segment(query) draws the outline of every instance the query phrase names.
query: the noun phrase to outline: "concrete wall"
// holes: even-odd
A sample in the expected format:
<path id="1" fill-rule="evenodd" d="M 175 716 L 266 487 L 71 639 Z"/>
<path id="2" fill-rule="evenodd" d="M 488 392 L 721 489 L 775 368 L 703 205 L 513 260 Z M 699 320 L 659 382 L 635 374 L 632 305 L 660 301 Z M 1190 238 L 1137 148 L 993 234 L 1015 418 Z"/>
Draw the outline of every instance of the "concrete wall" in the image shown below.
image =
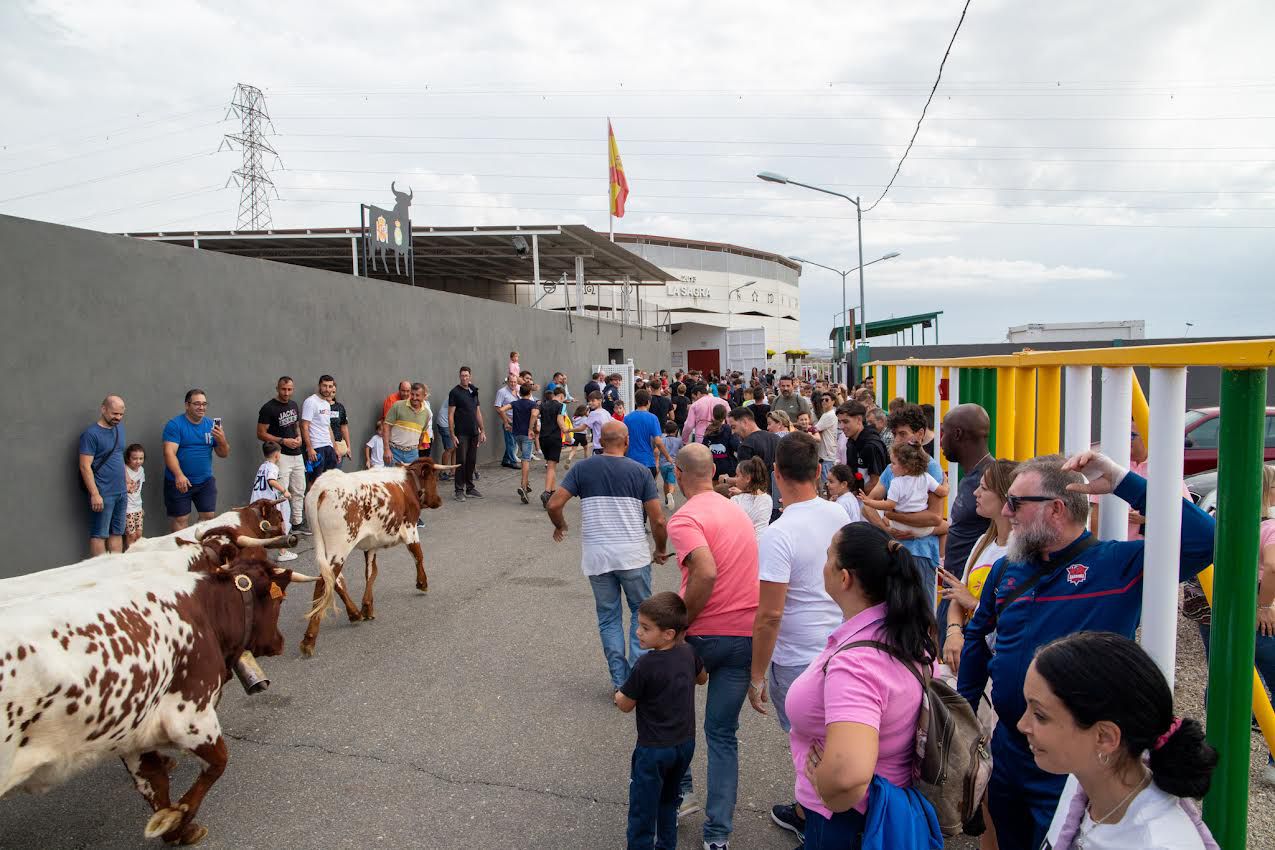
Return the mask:
<path id="1" fill-rule="evenodd" d="M 7 374 L 0 488 L 0 541 L 6 554 L 0 578 L 73 562 L 87 552 L 87 500 L 73 482 L 78 434 L 95 419 L 102 396 L 114 392 L 126 399 L 126 438 L 147 448 L 146 534 L 165 534 L 160 437 L 164 421 L 182 412 L 184 391 L 198 386 L 209 394 L 209 415 L 223 417 L 232 456 L 215 462 L 220 508 L 245 501 L 262 454 L 254 433 L 258 408 L 272 395 L 276 378 L 285 373 L 296 379 L 298 402 L 313 391 L 319 374 L 332 373 L 350 417 L 351 437 L 359 447 L 370 436 L 383 399 L 403 377 L 427 382 L 435 408 L 455 383 L 458 366 L 471 365 L 487 416 L 511 349 L 542 384 L 555 369 L 567 372 L 572 390 L 579 395 L 591 363 L 607 362 L 608 349 L 620 348 L 642 368 L 664 368 L 669 362 L 669 337 L 628 327 L 621 341 L 616 325 L 577 320 L 570 334 L 565 315 L 465 296 L 0 216 L 0 273 L 4 297 L 0 320 L 0 357 Z M 502 449 L 499 438 L 485 446 L 484 459 L 496 459 Z"/>

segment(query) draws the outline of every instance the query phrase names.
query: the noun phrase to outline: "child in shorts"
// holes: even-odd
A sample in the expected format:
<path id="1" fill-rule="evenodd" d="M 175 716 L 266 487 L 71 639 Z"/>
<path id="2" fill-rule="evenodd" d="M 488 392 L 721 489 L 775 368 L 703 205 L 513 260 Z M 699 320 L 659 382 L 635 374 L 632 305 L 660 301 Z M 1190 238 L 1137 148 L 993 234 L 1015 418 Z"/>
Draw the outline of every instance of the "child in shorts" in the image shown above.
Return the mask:
<path id="1" fill-rule="evenodd" d="M 142 495 L 142 488 L 146 480 L 143 466 L 145 458 L 145 451 L 142 445 L 135 443 L 128 446 L 125 453 L 125 473 L 127 496 L 125 532 L 126 533 L 125 546 L 130 546 L 143 536 L 143 527 L 144 513 Z"/>
<path id="2" fill-rule="evenodd" d="M 933 493 L 941 498 L 947 496 L 948 486 L 937 481 L 927 471 L 930 461 L 929 455 L 918 446 L 904 442 L 896 442 L 891 447 L 891 469 L 893 476 L 888 488 L 886 499 L 873 499 L 858 495 L 861 502 L 879 511 L 893 511 L 897 513 L 922 513 L 927 510 L 929 493 Z M 935 532 L 935 526 L 914 526 L 889 519 L 890 527 L 905 533 L 914 538 L 929 536 Z"/>
<path id="3" fill-rule="evenodd" d="M 663 481 L 664 499 L 667 506 L 673 507 L 676 484 L 674 465 L 677 453 L 683 445 L 676 422 L 667 419 L 663 424 L 663 442 L 671 462 L 660 464 L 660 471 Z"/>
<path id="4" fill-rule="evenodd" d="M 837 464 L 831 468 L 826 486 L 829 498 L 834 501 L 846 511 L 849 523 L 862 521 L 862 512 L 858 497 L 863 488 L 863 482 L 861 476 L 845 464 Z"/>
<path id="5" fill-rule="evenodd" d="M 572 417 L 572 442 L 568 450 L 565 466 L 569 468 L 576 456 L 578 450 L 583 449 L 586 456 L 589 455 L 591 430 L 587 422 L 588 406 L 583 404 L 577 406 Z"/>
<path id="6" fill-rule="evenodd" d="M 618 709 L 627 713 L 636 709 L 637 743 L 632 756 L 627 837 L 627 850 L 674 850 L 677 845 L 677 812 L 681 797 L 680 783 L 693 757 L 695 745 L 695 699 L 693 683 L 703 685 L 709 678 L 701 660 L 683 638 L 688 622 L 687 609 L 682 599 L 671 591 L 654 594 L 639 605 L 637 634 L 641 648 L 649 650 L 636 661 L 627 680 L 613 696 Z"/>
<path id="7" fill-rule="evenodd" d="M 385 419 L 377 419 L 375 432 L 365 445 L 365 469 L 384 468 L 384 441 L 380 433 Z"/>
<path id="8" fill-rule="evenodd" d="M 283 533 L 287 535 L 291 531 L 290 505 L 289 501 L 290 493 L 279 481 L 280 474 L 278 465 L 282 447 L 275 441 L 266 441 L 262 446 L 264 461 L 257 470 L 249 500 L 250 504 L 260 499 L 274 500 L 281 497 L 285 500 L 278 505 L 283 518 Z M 287 549 L 280 549 L 277 561 L 283 562 L 294 560 L 299 556 Z"/>

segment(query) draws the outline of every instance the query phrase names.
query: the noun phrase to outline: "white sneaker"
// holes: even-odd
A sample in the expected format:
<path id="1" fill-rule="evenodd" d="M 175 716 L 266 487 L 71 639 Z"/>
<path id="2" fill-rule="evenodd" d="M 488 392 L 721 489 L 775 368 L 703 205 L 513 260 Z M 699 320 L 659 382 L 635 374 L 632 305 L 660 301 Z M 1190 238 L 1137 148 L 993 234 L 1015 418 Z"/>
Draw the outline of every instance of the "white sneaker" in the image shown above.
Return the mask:
<path id="1" fill-rule="evenodd" d="M 679 820 L 702 810 L 702 807 L 693 793 L 687 794 L 682 798 L 678 811 L 677 816 Z"/>
<path id="2" fill-rule="evenodd" d="M 296 560 L 299 556 L 294 552 L 285 550 L 280 552 L 277 558 L 277 562 L 286 562 Z"/>

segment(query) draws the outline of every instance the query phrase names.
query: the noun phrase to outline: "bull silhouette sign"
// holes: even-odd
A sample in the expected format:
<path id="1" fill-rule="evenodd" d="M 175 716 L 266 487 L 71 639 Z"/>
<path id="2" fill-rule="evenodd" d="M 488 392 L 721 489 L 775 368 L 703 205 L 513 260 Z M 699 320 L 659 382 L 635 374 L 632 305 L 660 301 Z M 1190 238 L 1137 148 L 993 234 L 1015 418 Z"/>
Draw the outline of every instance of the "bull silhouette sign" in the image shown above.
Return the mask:
<path id="1" fill-rule="evenodd" d="M 404 260 L 407 274 L 414 279 L 414 269 L 411 227 L 409 209 L 414 194 L 410 187 L 407 193 L 399 192 L 392 181 L 391 189 L 396 201 L 392 210 L 372 205 L 361 205 L 361 221 L 363 229 L 364 261 L 365 270 L 376 270 L 378 257 L 384 270 L 388 275 L 388 256 L 393 253 L 396 275 L 405 273 L 400 267 L 400 256 Z"/>

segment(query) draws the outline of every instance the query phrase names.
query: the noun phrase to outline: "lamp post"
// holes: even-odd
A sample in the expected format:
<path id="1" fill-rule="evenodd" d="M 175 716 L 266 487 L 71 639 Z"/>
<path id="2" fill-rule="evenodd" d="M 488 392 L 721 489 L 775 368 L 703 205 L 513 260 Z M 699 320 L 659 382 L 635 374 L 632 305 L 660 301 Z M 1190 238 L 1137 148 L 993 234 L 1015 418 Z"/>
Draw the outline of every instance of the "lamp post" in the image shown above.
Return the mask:
<path id="1" fill-rule="evenodd" d="M 732 289 L 728 291 L 727 302 L 728 300 L 728 322 L 725 330 L 729 331 L 733 315 L 733 297 L 734 293 L 757 284 L 758 280 L 752 280 Z M 729 347 L 729 336 L 726 342 L 726 371 L 730 372 Z"/>
<path id="2" fill-rule="evenodd" d="M 763 171 L 756 175 L 760 180 L 781 184 L 789 184 L 799 186 L 815 191 L 840 197 L 852 203 L 856 209 L 857 232 L 859 261 L 860 313 L 860 343 L 866 343 L 866 317 L 864 313 L 864 292 L 862 230 L 862 209 L 859 197 L 853 198 L 845 194 L 793 180 L 785 176 L 772 172 Z"/>
<path id="3" fill-rule="evenodd" d="M 857 270 L 860 272 L 860 302 L 859 306 L 861 335 L 860 344 L 865 344 L 867 339 L 866 328 L 866 323 L 863 319 L 864 304 L 863 299 L 862 269 L 869 265 L 900 256 L 900 252 L 892 252 L 876 259 L 847 270 L 842 270 L 797 256 L 789 256 L 788 259 L 805 264 L 816 266 L 831 271 L 840 275 L 842 279 L 842 314 L 847 313 L 846 300 L 846 279 L 848 274 Z M 843 331 L 841 337 L 843 348 L 843 362 L 845 353 L 846 335 Z M 860 250 L 860 259 L 863 254 Z"/>

